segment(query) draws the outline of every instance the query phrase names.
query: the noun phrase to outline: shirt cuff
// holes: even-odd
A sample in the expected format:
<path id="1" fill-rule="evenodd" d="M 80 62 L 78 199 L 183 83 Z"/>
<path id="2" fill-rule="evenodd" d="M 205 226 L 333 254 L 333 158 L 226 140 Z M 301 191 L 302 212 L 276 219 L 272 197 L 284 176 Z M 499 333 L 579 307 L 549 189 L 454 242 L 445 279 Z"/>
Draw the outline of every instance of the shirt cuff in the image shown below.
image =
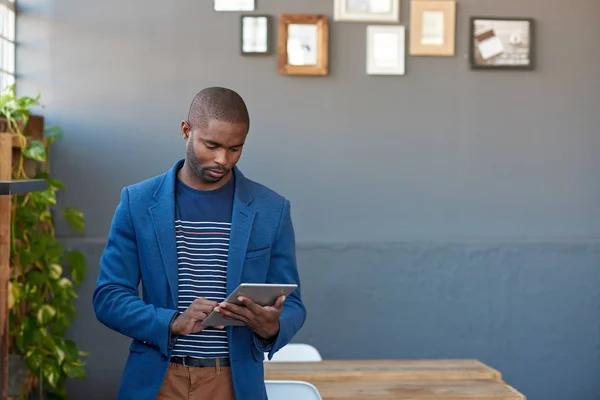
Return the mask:
<path id="1" fill-rule="evenodd" d="M 170 350 L 174 347 L 178 337 L 178 335 L 173 335 L 172 332 L 172 326 L 176 318 L 180 316 L 182 314 L 179 312 L 175 312 L 169 324 L 169 329 L 168 346 Z"/>
<path id="2" fill-rule="evenodd" d="M 279 332 L 276 335 L 269 339 L 265 339 L 261 337 L 256 334 L 252 335 L 254 336 L 254 342 L 257 348 L 263 352 L 270 352 L 274 343 L 275 343 L 277 338 L 278 338 Z"/>
<path id="3" fill-rule="evenodd" d="M 270 339 L 266 339 L 262 338 L 255 334 L 254 335 L 254 342 L 257 348 L 264 353 L 270 351 L 275 341 L 275 338 Z"/>

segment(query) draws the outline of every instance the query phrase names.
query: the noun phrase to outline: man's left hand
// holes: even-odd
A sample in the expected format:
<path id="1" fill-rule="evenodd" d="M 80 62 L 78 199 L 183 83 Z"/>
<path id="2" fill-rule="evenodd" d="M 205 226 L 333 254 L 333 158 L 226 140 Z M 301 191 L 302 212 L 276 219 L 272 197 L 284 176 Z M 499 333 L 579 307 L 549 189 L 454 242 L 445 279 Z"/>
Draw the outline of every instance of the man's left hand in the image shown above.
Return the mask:
<path id="1" fill-rule="evenodd" d="M 238 320 L 242 322 L 251 329 L 259 336 L 265 339 L 270 339 L 276 336 L 279 331 L 279 319 L 283 308 L 283 304 L 285 300 L 285 296 L 279 297 L 273 306 L 260 306 L 247 297 L 240 296 L 238 299 L 243 305 L 240 305 L 224 302 L 214 309 L 225 317 L 231 319 Z"/>

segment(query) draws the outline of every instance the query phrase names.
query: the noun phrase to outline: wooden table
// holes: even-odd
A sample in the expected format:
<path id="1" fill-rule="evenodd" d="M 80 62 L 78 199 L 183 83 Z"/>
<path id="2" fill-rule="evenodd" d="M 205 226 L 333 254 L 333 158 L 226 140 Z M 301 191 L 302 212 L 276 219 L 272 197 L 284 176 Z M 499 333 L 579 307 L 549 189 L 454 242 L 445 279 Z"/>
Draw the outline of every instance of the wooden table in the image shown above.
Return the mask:
<path id="1" fill-rule="evenodd" d="M 309 382 L 316 386 L 324 400 L 350 400 L 354 399 L 377 400 L 399 399 L 410 400 L 525 400 L 524 396 L 503 381 L 500 372 L 476 360 L 418 360 L 414 361 L 396 360 L 325 360 L 321 362 L 265 362 L 265 380 L 297 380 Z"/>

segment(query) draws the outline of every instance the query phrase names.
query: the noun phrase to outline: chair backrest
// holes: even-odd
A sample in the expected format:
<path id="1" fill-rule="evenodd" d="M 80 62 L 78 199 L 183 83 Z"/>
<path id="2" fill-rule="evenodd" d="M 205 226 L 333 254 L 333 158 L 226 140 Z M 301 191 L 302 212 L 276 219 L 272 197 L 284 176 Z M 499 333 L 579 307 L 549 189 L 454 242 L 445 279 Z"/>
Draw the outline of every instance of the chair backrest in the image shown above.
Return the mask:
<path id="1" fill-rule="evenodd" d="M 309 362 L 322 361 L 322 358 L 318 350 L 314 347 L 308 344 L 290 343 L 285 346 L 275 353 L 272 359 L 269 361 L 265 353 L 265 361 L 276 362 Z"/>
<path id="2" fill-rule="evenodd" d="M 267 393 L 267 398 L 270 400 L 323 400 L 319 392 L 315 386 L 307 382 L 301 381 L 281 380 L 283 381 L 275 380 L 265 380 L 265 384 Z"/>

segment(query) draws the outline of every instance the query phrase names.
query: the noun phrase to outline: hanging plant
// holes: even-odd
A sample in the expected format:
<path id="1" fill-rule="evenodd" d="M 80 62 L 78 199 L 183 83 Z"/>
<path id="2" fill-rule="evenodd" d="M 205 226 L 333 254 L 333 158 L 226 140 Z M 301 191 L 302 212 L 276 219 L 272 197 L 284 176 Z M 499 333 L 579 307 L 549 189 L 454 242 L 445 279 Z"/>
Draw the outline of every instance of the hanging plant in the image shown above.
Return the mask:
<path id="1" fill-rule="evenodd" d="M 30 136 L 27 128 L 31 115 L 31 108 L 40 105 L 38 97 L 17 97 L 13 85 L 0 94 L 0 130 L 13 134 L 19 144 L 18 158 L 13 161 L 13 179 L 47 179 L 48 190 L 13 196 L 12 200 L 9 296 L 9 354 L 13 357 L 21 357 L 27 366 L 28 373 L 20 393 L 23 399 L 35 388 L 39 388 L 40 398 L 55 399 L 67 399 L 65 384 L 68 378 L 85 378 L 84 361 L 86 354 L 80 350 L 74 341 L 65 338 L 66 332 L 76 314 L 74 301 L 77 297 L 76 289 L 82 282 L 86 273 L 86 258 L 80 251 L 67 251 L 55 237 L 54 212 L 56 208 L 56 194 L 66 186 L 48 173 L 49 157 L 49 146 L 61 138 L 63 132 L 57 127 L 46 128 L 42 137 L 37 139 Z M 59 211 L 70 226 L 79 233 L 83 233 L 85 228 L 83 212 L 74 207 L 68 207 Z"/>

